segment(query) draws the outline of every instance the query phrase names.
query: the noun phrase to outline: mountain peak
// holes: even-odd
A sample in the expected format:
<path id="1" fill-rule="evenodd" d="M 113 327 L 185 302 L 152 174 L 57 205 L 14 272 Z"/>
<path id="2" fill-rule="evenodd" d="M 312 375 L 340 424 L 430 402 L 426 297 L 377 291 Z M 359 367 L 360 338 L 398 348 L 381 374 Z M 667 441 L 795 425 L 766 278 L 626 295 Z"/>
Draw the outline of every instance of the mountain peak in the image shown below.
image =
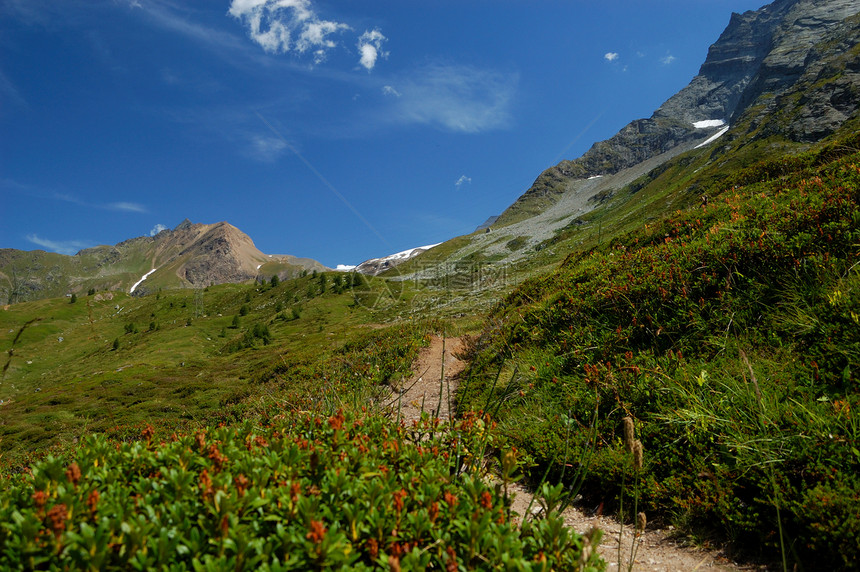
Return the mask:
<path id="1" fill-rule="evenodd" d="M 186 218 L 172 230 L 176 231 L 190 229 L 193 225 L 193 223 L 187 218 Z"/>

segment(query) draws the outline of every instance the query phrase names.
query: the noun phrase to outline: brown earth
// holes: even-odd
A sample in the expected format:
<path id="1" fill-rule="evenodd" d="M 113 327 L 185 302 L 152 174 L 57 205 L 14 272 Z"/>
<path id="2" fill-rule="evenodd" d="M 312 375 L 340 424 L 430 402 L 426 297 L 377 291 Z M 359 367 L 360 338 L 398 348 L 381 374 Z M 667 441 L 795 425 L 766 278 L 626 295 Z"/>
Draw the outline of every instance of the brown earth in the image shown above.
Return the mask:
<path id="1" fill-rule="evenodd" d="M 387 403 L 407 426 L 420 419 L 422 411 L 427 411 L 431 416 L 437 416 L 443 420 L 448 420 L 456 386 L 465 364 L 455 356 L 462 348 L 462 338 L 445 338 L 433 335 L 429 347 L 422 348 L 417 359 L 412 368 L 414 375 L 389 396 Z"/>
<path id="2" fill-rule="evenodd" d="M 639 572 L 688 572 L 706 570 L 727 572 L 756 569 L 751 566 L 739 566 L 719 551 L 683 546 L 671 538 L 671 531 L 647 525 L 643 533 L 634 536 L 634 528 L 628 525 L 621 527 L 618 520 L 610 516 L 590 516 L 579 507 L 573 506 L 562 512 L 566 525 L 583 534 L 595 526 L 604 532 L 598 551 L 607 563 L 607 571 L 627 570 Z M 387 404 L 409 427 L 425 410 L 432 416 L 438 412 L 439 419 L 448 420 L 459 377 L 466 365 L 456 356 L 462 347 L 462 339 L 434 336 L 429 346 L 421 350 L 412 370 L 413 376 L 389 396 Z M 538 514 L 541 509 L 531 490 L 516 483 L 511 489 L 514 495 L 512 509 L 520 515 Z M 621 531 L 621 549 L 619 569 L 619 531 Z M 636 546 L 634 557 L 630 559 L 631 549 Z"/>

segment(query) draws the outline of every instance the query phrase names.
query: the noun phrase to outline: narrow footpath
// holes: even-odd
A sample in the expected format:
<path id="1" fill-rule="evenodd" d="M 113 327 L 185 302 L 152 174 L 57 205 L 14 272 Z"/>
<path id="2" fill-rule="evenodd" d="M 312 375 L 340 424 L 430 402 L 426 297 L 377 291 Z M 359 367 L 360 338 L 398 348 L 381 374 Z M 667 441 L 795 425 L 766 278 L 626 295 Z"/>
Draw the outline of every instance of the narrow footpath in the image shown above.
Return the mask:
<path id="1" fill-rule="evenodd" d="M 752 566 L 738 566 L 719 552 L 682 546 L 670 538 L 671 531 L 646 526 L 645 532 L 635 537 L 631 526 L 624 526 L 621 538 L 621 556 L 619 569 L 619 521 L 609 516 L 591 516 L 576 506 L 567 508 L 563 514 L 566 525 L 583 534 L 594 526 L 603 531 L 603 537 L 598 550 L 606 562 L 608 571 L 663 572 L 678 572 L 709 571 L 732 572 L 758 569 Z M 397 411 L 408 427 L 426 411 L 432 416 L 438 412 L 439 419 L 448 420 L 456 388 L 466 364 L 456 357 L 462 348 L 462 339 L 434 336 L 429 346 L 422 349 L 412 369 L 414 375 L 389 397 L 388 404 L 397 416 Z M 514 486 L 513 510 L 523 516 L 531 503 L 531 512 L 539 510 L 538 502 L 532 503 L 533 493 L 523 486 Z M 635 545 L 636 551 L 631 565 L 630 553 Z"/>

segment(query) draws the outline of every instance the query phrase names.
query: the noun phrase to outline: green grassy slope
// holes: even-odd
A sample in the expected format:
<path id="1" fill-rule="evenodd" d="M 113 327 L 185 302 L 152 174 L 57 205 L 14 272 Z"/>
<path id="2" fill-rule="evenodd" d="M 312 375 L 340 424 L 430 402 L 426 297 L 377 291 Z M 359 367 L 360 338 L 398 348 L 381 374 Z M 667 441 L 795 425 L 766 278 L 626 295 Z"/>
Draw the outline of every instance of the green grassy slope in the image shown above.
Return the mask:
<path id="1" fill-rule="evenodd" d="M 392 377 L 405 375 L 425 334 L 436 326 L 422 323 L 381 325 L 409 307 L 412 293 L 389 289 L 381 279 L 364 279 L 330 272 L 281 282 L 276 286 L 222 285 L 200 290 L 168 290 L 140 297 L 105 292 L 79 297 L 74 304 L 67 297 L 13 305 L 0 312 L 0 348 L 2 355 L 0 450 L 7 460 L 57 444 L 70 444 L 87 432 L 122 431 L 142 423 L 193 426 L 221 417 L 235 420 L 261 400 L 292 395 L 297 401 L 319 396 L 322 376 L 345 379 L 331 382 L 328 391 L 348 395 L 338 383 L 348 383 L 354 400 L 366 398 Z M 360 373 L 361 384 L 353 382 Z"/>
<path id="2" fill-rule="evenodd" d="M 2 568 L 124 569 L 139 568 L 236 570 L 379 569 L 420 570 L 453 566 L 518 570 L 605 570 L 593 547 L 600 534 L 579 535 L 566 528 L 556 512 L 521 525 L 513 524 L 507 487 L 521 463 L 482 419 L 467 414 L 450 429 L 429 418 L 408 429 L 395 423 L 373 406 L 406 376 L 429 334 L 457 327 L 440 321 L 393 320 L 409 310 L 420 292 L 375 278 L 322 273 L 264 286 L 222 285 L 199 291 L 167 291 L 140 297 L 121 295 L 48 300 L 11 306 L 0 313 L 0 347 L 6 349 L 0 392 L 3 400 L 0 518 L 0 564 Z M 499 486 L 485 479 L 490 456 L 503 468 Z"/>
<path id="3" fill-rule="evenodd" d="M 716 169 L 700 168 L 693 156 L 682 157 L 612 198 L 611 208 L 595 211 L 590 225 L 603 221 L 601 237 L 576 228 L 558 241 L 578 245 L 556 272 L 529 280 L 499 303 L 474 346 L 469 380 L 459 394 L 462 405 L 493 412 L 504 433 L 520 445 L 552 477 L 581 487 L 585 497 L 615 508 L 634 499 L 653 517 L 670 520 L 688 533 L 715 534 L 761 556 L 849 569 L 860 562 L 856 539 L 860 534 L 860 459 L 856 411 L 860 404 L 860 140 L 854 135 L 798 156 L 782 156 L 739 169 L 723 164 Z M 622 417 L 631 416 L 645 451 L 644 467 L 637 471 L 621 440 Z"/>

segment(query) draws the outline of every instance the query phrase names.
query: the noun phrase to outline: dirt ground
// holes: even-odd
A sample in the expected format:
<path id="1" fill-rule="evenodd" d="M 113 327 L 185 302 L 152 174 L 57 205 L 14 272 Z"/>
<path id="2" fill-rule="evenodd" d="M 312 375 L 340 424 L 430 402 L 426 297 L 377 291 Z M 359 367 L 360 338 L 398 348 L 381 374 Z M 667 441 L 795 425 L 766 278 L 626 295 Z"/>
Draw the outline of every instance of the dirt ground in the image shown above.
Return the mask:
<path id="1" fill-rule="evenodd" d="M 395 412 L 399 409 L 401 419 L 409 426 L 415 421 L 420 419 L 422 410 L 434 416 L 438 410 L 438 418 L 448 421 L 450 414 L 449 407 L 454 396 L 454 392 L 465 364 L 454 355 L 462 349 L 462 340 L 458 338 L 443 338 L 435 335 L 431 340 L 430 346 L 422 349 L 412 369 L 414 375 L 401 386 L 400 393 L 394 392 L 388 400 L 388 404 Z"/>
<path id="2" fill-rule="evenodd" d="M 670 531 L 647 525 L 644 532 L 635 537 L 633 527 L 624 525 L 621 541 L 620 569 L 618 551 L 620 526 L 618 520 L 609 516 L 590 516 L 577 507 L 569 507 L 563 514 L 566 524 L 582 534 L 594 527 L 602 529 L 603 537 L 598 550 L 606 562 L 608 571 L 627 570 L 647 572 L 687 572 L 708 570 L 725 572 L 757 569 L 750 566 L 741 566 L 731 561 L 719 552 L 682 546 L 670 538 Z M 402 385 L 399 392 L 393 392 L 388 402 L 396 416 L 398 409 L 401 418 L 408 426 L 420 417 L 422 410 L 434 415 L 438 409 L 440 419 L 448 420 L 450 414 L 449 407 L 465 364 L 455 356 L 463 346 L 461 338 L 445 338 L 434 336 L 428 348 L 422 349 L 413 367 L 413 376 Z M 529 510 L 534 513 L 541 509 L 536 501 L 528 508 L 534 495 L 524 487 L 516 485 L 512 488 L 514 495 L 513 510 L 522 516 Z M 637 548 L 631 563 L 630 553 L 633 546 Z"/>

